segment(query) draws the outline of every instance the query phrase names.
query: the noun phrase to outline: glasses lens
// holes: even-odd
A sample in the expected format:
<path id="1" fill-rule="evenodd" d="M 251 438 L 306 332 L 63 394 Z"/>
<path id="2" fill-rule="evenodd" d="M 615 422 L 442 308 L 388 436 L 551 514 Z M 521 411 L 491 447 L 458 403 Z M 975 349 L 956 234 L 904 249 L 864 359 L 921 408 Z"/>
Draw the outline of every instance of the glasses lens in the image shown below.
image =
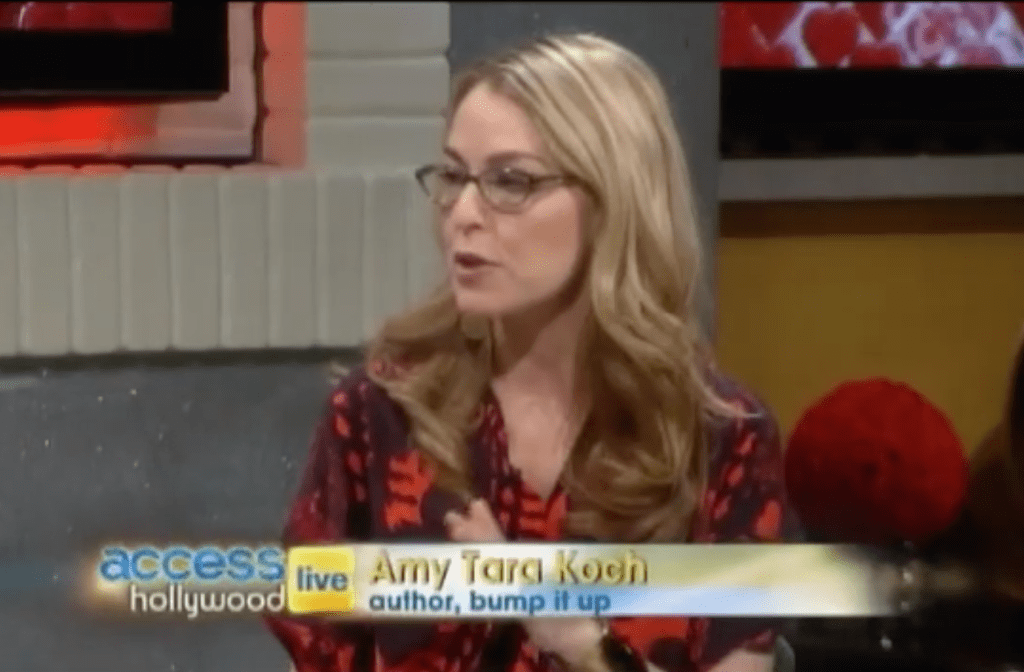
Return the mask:
<path id="1" fill-rule="evenodd" d="M 535 189 L 535 178 L 529 174 L 519 170 L 505 168 L 483 173 L 478 182 L 485 200 L 495 208 L 508 210 L 522 207 Z M 417 173 L 419 182 L 432 202 L 441 207 L 451 207 L 463 192 L 466 185 L 473 179 L 463 170 L 445 166 L 432 166 Z"/>
<path id="2" fill-rule="evenodd" d="M 429 198 L 436 204 L 446 207 L 452 204 L 458 196 L 467 180 L 465 175 L 453 169 L 438 166 L 425 171 L 420 176 L 420 181 Z"/>
<path id="3" fill-rule="evenodd" d="M 486 198 L 497 208 L 515 208 L 523 205 L 532 192 L 533 188 L 533 181 L 530 175 L 518 170 L 505 169 L 486 174 L 481 179 Z"/>

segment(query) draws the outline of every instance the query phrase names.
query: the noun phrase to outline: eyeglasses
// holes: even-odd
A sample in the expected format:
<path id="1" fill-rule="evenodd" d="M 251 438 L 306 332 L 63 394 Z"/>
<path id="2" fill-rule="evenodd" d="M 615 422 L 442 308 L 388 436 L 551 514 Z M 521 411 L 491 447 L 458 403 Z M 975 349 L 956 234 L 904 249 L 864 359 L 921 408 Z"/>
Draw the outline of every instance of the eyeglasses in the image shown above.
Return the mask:
<path id="1" fill-rule="evenodd" d="M 486 170 L 475 176 L 462 169 L 445 166 L 431 165 L 420 168 L 415 174 L 417 181 L 434 204 L 442 208 L 451 207 L 462 194 L 467 184 L 475 183 L 487 204 L 500 211 L 513 212 L 522 208 L 531 196 L 544 187 L 555 184 L 579 183 L 578 178 L 568 175 L 535 175 L 519 169 L 504 167 L 498 167 Z"/>

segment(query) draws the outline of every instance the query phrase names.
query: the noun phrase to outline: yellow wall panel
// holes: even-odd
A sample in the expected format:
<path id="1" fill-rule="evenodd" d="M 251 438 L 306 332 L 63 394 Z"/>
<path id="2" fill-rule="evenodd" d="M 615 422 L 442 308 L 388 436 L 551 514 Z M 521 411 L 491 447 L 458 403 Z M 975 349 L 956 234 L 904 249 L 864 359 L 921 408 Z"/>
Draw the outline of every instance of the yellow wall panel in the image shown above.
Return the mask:
<path id="1" fill-rule="evenodd" d="M 1005 400 L 1009 368 L 1024 325 L 1024 204 L 980 201 L 971 212 L 959 213 L 964 226 L 949 226 L 957 208 L 934 202 L 915 204 L 761 204 L 723 207 L 717 283 L 718 351 L 722 366 L 760 393 L 773 408 L 787 434 L 806 406 L 843 380 L 880 375 L 906 381 L 947 412 L 970 450 L 997 420 Z M 1018 217 L 1019 229 L 1006 225 Z"/>

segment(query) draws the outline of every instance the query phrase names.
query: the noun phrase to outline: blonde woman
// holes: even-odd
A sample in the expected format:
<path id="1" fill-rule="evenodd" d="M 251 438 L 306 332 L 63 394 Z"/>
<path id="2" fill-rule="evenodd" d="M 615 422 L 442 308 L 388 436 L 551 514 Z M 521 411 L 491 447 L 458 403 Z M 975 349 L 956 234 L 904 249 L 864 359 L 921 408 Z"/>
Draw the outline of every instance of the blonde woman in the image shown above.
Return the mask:
<path id="1" fill-rule="evenodd" d="M 754 398 L 715 370 L 699 335 L 694 300 L 699 275 L 697 222 L 689 177 L 665 92 L 648 66 L 627 49 L 592 35 L 547 38 L 475 66 L 455 81 L 441 158 L 416 174 L 438 213 L 437 228 L 447 270 L 446 281 L 430 299 L 388 322 L 368 351 L 368 365 L 342 380 L 316 434 L 307 470 L 284 535 L 287 544 L 345 540 L 510 541 L 571 539 L 692 542 L 777 541 L 789 535 L 791 520 L 785 503 L 779 440 L 771 415 Z M 513 626 L 474 622 L 342 625 L 294 619 L 270 619 L 270 627 L 287 648 L 298 672 L 389 671 L 537 671 L 625 672 L 711 669 L 735 672 L 770 669 L 774 623 L 752 619 L 656 618 L 525 620 Z"/>

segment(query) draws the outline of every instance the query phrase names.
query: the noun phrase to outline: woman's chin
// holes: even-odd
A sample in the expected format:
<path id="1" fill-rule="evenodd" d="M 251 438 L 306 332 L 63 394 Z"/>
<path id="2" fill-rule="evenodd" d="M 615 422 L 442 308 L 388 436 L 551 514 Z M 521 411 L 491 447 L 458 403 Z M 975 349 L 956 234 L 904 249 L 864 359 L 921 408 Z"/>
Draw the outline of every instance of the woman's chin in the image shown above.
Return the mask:
<path id="1" fill-rule="evenodd" d="M 519 292 L 505 291 L 489 291 L 482 289 L 460 287 L 456 285 L 452 288 L 456 306 L 460 314 L 468 317 L 494 319 L 501 319 L 528 314 L 541 307 L 552 305 L 553 299 L 549 297 L 536 298 Z"/>
<path id="2" fill-rule="evenodd" d="M 488 302 L 473 300 L 457 300 L 456 304 L 460 314 L 471 318 L 488 319 L 499 317 L 504 313 L 500 306 Z"/>
<path id="3" fill-rule="evenodd" d="M 455 292 L 456 306 L 461 314 L 468 316 L 483 318 L 491 318 L 498 317 L 509 310 L 508 302 L 489 292 L 469 291 L 459 287 Z"/>

